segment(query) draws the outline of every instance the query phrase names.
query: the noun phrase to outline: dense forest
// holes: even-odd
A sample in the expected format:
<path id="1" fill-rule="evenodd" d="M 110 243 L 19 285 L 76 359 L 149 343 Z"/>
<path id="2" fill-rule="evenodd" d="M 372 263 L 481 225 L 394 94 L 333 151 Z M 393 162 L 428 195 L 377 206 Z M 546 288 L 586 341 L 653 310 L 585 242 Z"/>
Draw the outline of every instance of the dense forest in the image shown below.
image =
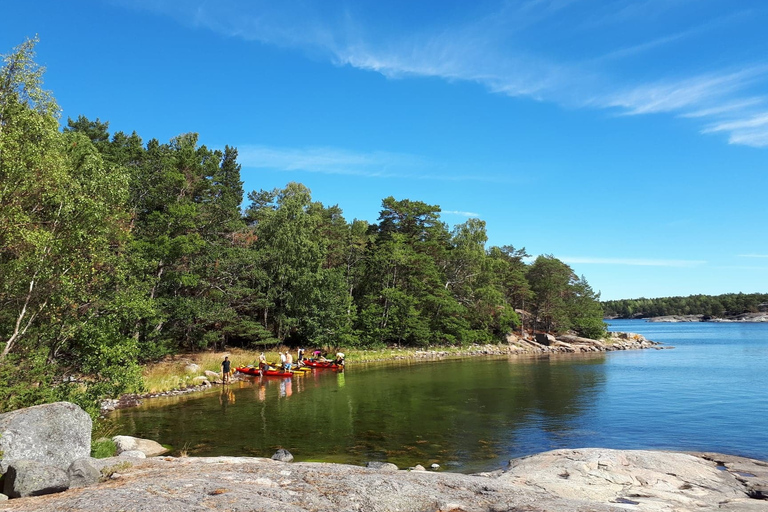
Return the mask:
<path id="1" fill-rule="evenodd" d="M 765 311 L 768 306 L 768 294 L 757 294 L 732 293 L 715 296 L 705 295 L 693 295 L 686 297 L 668 297 L 648 299 L 644 298 L 607 301 L 601 303 L 606 316 L 612 318 L 643 318 L 672 315 L 702 315 L 710 317 L 722 317 Z"/>
<path id="2" fill-rule="evenodd" d="M 42 69 L 34 61 L 35 40 L 29 40 L 5 56 L 0 78 L 0 411 L 53 400 L 69 399 L 94 412 L 100 397 L 141 390 L 141 365 L 171 354 L 236 347 L 270 347 L 278 344 L 341 347 L 457 345 L 502 341 L 508 333 L 521 327 L 520 311 L 525 311 L 526 330 L 571 331 L 599 338 L 606 330 L 598 294 L 565 263 L 548 254 L 531 261 L 524 248 L 488 246 L 484 220 L 472 219 L 451 228 L 440 219 L 440 207 L 409 199 L 383 198 L 377 223 L 345 219 L 341 208 L 313 201 L 308 187 L 289 182 L 283 189 L 243 192 L 236 148 L 210 149 L 189 132 L 164 143 L 121 132 L 109 134 L 109 123 L 80 117 L 60 126 L 60 111 L 52 95 L 42 88 Z"/>

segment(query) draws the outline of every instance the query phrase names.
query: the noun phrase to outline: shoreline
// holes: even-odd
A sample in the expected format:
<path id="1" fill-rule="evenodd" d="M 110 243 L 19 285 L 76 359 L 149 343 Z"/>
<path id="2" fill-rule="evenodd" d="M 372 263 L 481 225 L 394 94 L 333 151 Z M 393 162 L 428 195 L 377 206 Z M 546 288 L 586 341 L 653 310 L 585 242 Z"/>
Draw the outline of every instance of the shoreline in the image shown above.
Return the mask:
<path id="1" fill-rule="evenodd" d="M 744 313 L 736 315 L 721 317 L 712 316 L 700 314 L 682 315 L 668 315 L 653 317 L 631 318 L 607 318 L 603 320 L 642 320 L 651 323 L 674 323 L 697 322 L 720 323 L 768 323 L 768 313 L 763 312 L 757 313 Z"/>
<path id="2" fill-rule="evenodd" d="M 607 352 L 620 350 L 665 349 L 675 348 L 647 339 L 640 334 L 624 332 L 609 332 L 605 339 L 597 340 L 570 335 L 555 336 L 547 334 L 527 335 L 523 337 L 515 334 L 508 335 L 506 344 L 471 345 L 465 348 L 445 347 L 417 350 L 410 348 L 390 348 L 385 356 L 384 351 L 348 350 L 347 363 L 366 363 L 406 361 L 411 360 L 421 361 L 490 356 L 546 356 L 562 354 L 579 354 Z M 143 400 L 188 394 L 207 390 L 214 386 L 222 385 L 220 378 L 216 380 L 209 371 L 196 376 L 200 383 L 186 386 L 182 389 L 173 389 L 143 393 L 121 395 L 116 399 L 106 399 L 101 402 L 100 413 L 102 417 L 115 410 L 139 406 Z M 182 356 L 177 363 L 181 368 L 182 374 L 191 363 Z M 228 355 L 232 358 L 233 352 L 221 352 L 221 357 Z M 232 380 L 241 380 L 236 373 Z"/>

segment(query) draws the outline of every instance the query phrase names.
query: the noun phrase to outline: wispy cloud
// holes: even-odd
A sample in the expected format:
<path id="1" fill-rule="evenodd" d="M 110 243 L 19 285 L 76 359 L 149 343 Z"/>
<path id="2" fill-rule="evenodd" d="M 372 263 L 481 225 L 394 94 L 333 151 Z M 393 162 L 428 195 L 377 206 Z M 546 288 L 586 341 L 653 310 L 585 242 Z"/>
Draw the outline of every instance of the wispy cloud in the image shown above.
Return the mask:
<path id="1" fill-rule="evenodd" d="M 440 171 L 444 167 L 439 163 L 430 161 L 415 155 L 402 154 L 383 151 L 359 152 L 330 147 L 309 147 L 303 148 L 273 147 L 261 145 L 246 145 L 238 145 L 238 159 L 244 168 L 254 168 L 267 169 L 285 172 L 303 172 L 354 176 L 368 178 L 395 178 L 416 180 L 460 182 L 465 181 L 507 183 L 508 179 L 503 177 L 487 176 L 480 174 L 450 174 Z"/>
<path id="2" fill-rule="evenodd" d="M 756 254 L 752 253 L 754 254 L 742 254 L 738 255 L 738 257 L 747 258 L 768 258 L 768 254 Z"/>
<path id="3" fill-rule="evenodd" d="M 442 209 L 441 214 L 455 215 L 460 216 L 471 218 L 479 218 L 480 214 L 478 213 L 466 211 L 448 210 L 443 210 Z"/>
<path id="4" fill-rule="evenodd" d="M 389 177 L 401 175 L 425 166 L 424 162 L 417 157 L 379 151 L 368 153 L 351 152 L 336 148 L 320 147 L 296 148 L 272 147 L 257 145 L 238 146 L 239 160 L 244 167 L 270 169 L 289 172 L 296 171 L 376 177 Z"/>
<path id="5" fill-rule="evenodd" d="M 698 3 L 688 0 L 625 0 L 590 5 L 576 0 L 497 0 L 466 8 L 466 15 L 452 17 L 442 11 L 408 24 L 396 13 L 382 7 L 372 16 L 364 3 L 331 3 L 319 1 L 280 2 L 229 0 L 214 2 L 194 0 L 112 0 L 168 15 L 195 27 L 208 29 L 231 37 L 302 50 L 338 64 L 376 72 L 391 78 L 418 76 L 479 83 L 495 93 L 557 103 L 571 107 L 609 109 L 625 115 L 669 114 L 703 124 L 698 127 L 703 134 L 727 133 L 729 142 L 759 147 L 768 146 L 768 123 L 763 123 L 760 107 L 768 101 L 768 94 L 754 92 L 768 85 L 768 67 L 757 56 L 751 61 L 736 43 L 722 46 L 722 55 L 694 52 L 689 60 L 670 51 L 681 64 L 672 71 L 638 62 L 644 73 L 626 73 L 638 58 L 651 51 L 657 51 L 699 38 L 725 25 L 749 22 L 753 16 L 736 4 L 727 12 L 714 10 L 693 26 L 686 25 Z M 709 59 L 686 66 L 686 62 L 706 54 Z M 542 47 L 541 40 L 556 39 L 557 43 Z M 668 25 L 677 29 L 660 32 L 659 27 Z M 643 33 L 654 34 L 642 41 Z M 712 62 L 730 62 L 720 66 Z"/>
<path id="6" fill-rule="evenodd" d="M 567 263 L 582 264 L 616 265 L 637 266 L 672 267 L 694 267 L 706 264 L 705 260 L 687 260 L 665 259 L 617 258 L 591 257 L 569 257 L 558 258 Z"/>
<path id="7" fill-rule="evenodd" d="M 645 84 L 618 93 L 604 101 L 603 106 L 622 108 L 625 114 L 630 115 L 670 112 L 680 112 L 684 115 L 691 110 L 698 112 L 699 117 L 706 117 L 701 113 L 708 109 L 712 112 L 717 112 L 721 101 L 735 105 L 727 99 L 734 93 L 744 89 L 754 80 L 765 78 L 767 69 L 763 65 L 737 71 L 699 76 L 679 80 L 665 81 L 652 84 Z M 738 124 L 742 121 L 731 121 Z M 709 106 L 717 103 L 717 107 Z"/>

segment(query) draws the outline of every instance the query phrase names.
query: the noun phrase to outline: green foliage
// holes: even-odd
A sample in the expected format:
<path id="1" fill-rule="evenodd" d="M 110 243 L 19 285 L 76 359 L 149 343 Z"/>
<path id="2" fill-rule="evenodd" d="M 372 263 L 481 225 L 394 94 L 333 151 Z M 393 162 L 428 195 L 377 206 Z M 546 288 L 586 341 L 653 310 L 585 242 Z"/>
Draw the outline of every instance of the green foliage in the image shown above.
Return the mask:
<path id="1" fill-rule="evenodd" d="M 91 457 L 98 459 L 113 457 L 116 454 L 117 448 L 116 444 L 111 439 L 103 438 L 92 441 L 91 446 Z"/>

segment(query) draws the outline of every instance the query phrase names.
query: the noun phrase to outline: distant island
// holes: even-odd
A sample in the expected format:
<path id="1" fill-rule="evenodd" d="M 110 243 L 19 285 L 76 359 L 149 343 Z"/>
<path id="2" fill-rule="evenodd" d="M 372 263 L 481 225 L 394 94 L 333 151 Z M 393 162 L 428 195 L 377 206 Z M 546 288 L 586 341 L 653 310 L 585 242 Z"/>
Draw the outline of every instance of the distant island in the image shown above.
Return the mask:
<path id="1" fill-rule="evenodd" d="M 719 322 L 768 322 L 768 294 L 754 293 L 750 294 L 738 293 L 732 293 L 715 296 L 709 295 L 693 295 L 685 297 L 679 296 L 674 297 L 626 299 L 601 302 L 606 319 L 645 319 L 656 322 L 700 322 L 704 321 Z"/>

